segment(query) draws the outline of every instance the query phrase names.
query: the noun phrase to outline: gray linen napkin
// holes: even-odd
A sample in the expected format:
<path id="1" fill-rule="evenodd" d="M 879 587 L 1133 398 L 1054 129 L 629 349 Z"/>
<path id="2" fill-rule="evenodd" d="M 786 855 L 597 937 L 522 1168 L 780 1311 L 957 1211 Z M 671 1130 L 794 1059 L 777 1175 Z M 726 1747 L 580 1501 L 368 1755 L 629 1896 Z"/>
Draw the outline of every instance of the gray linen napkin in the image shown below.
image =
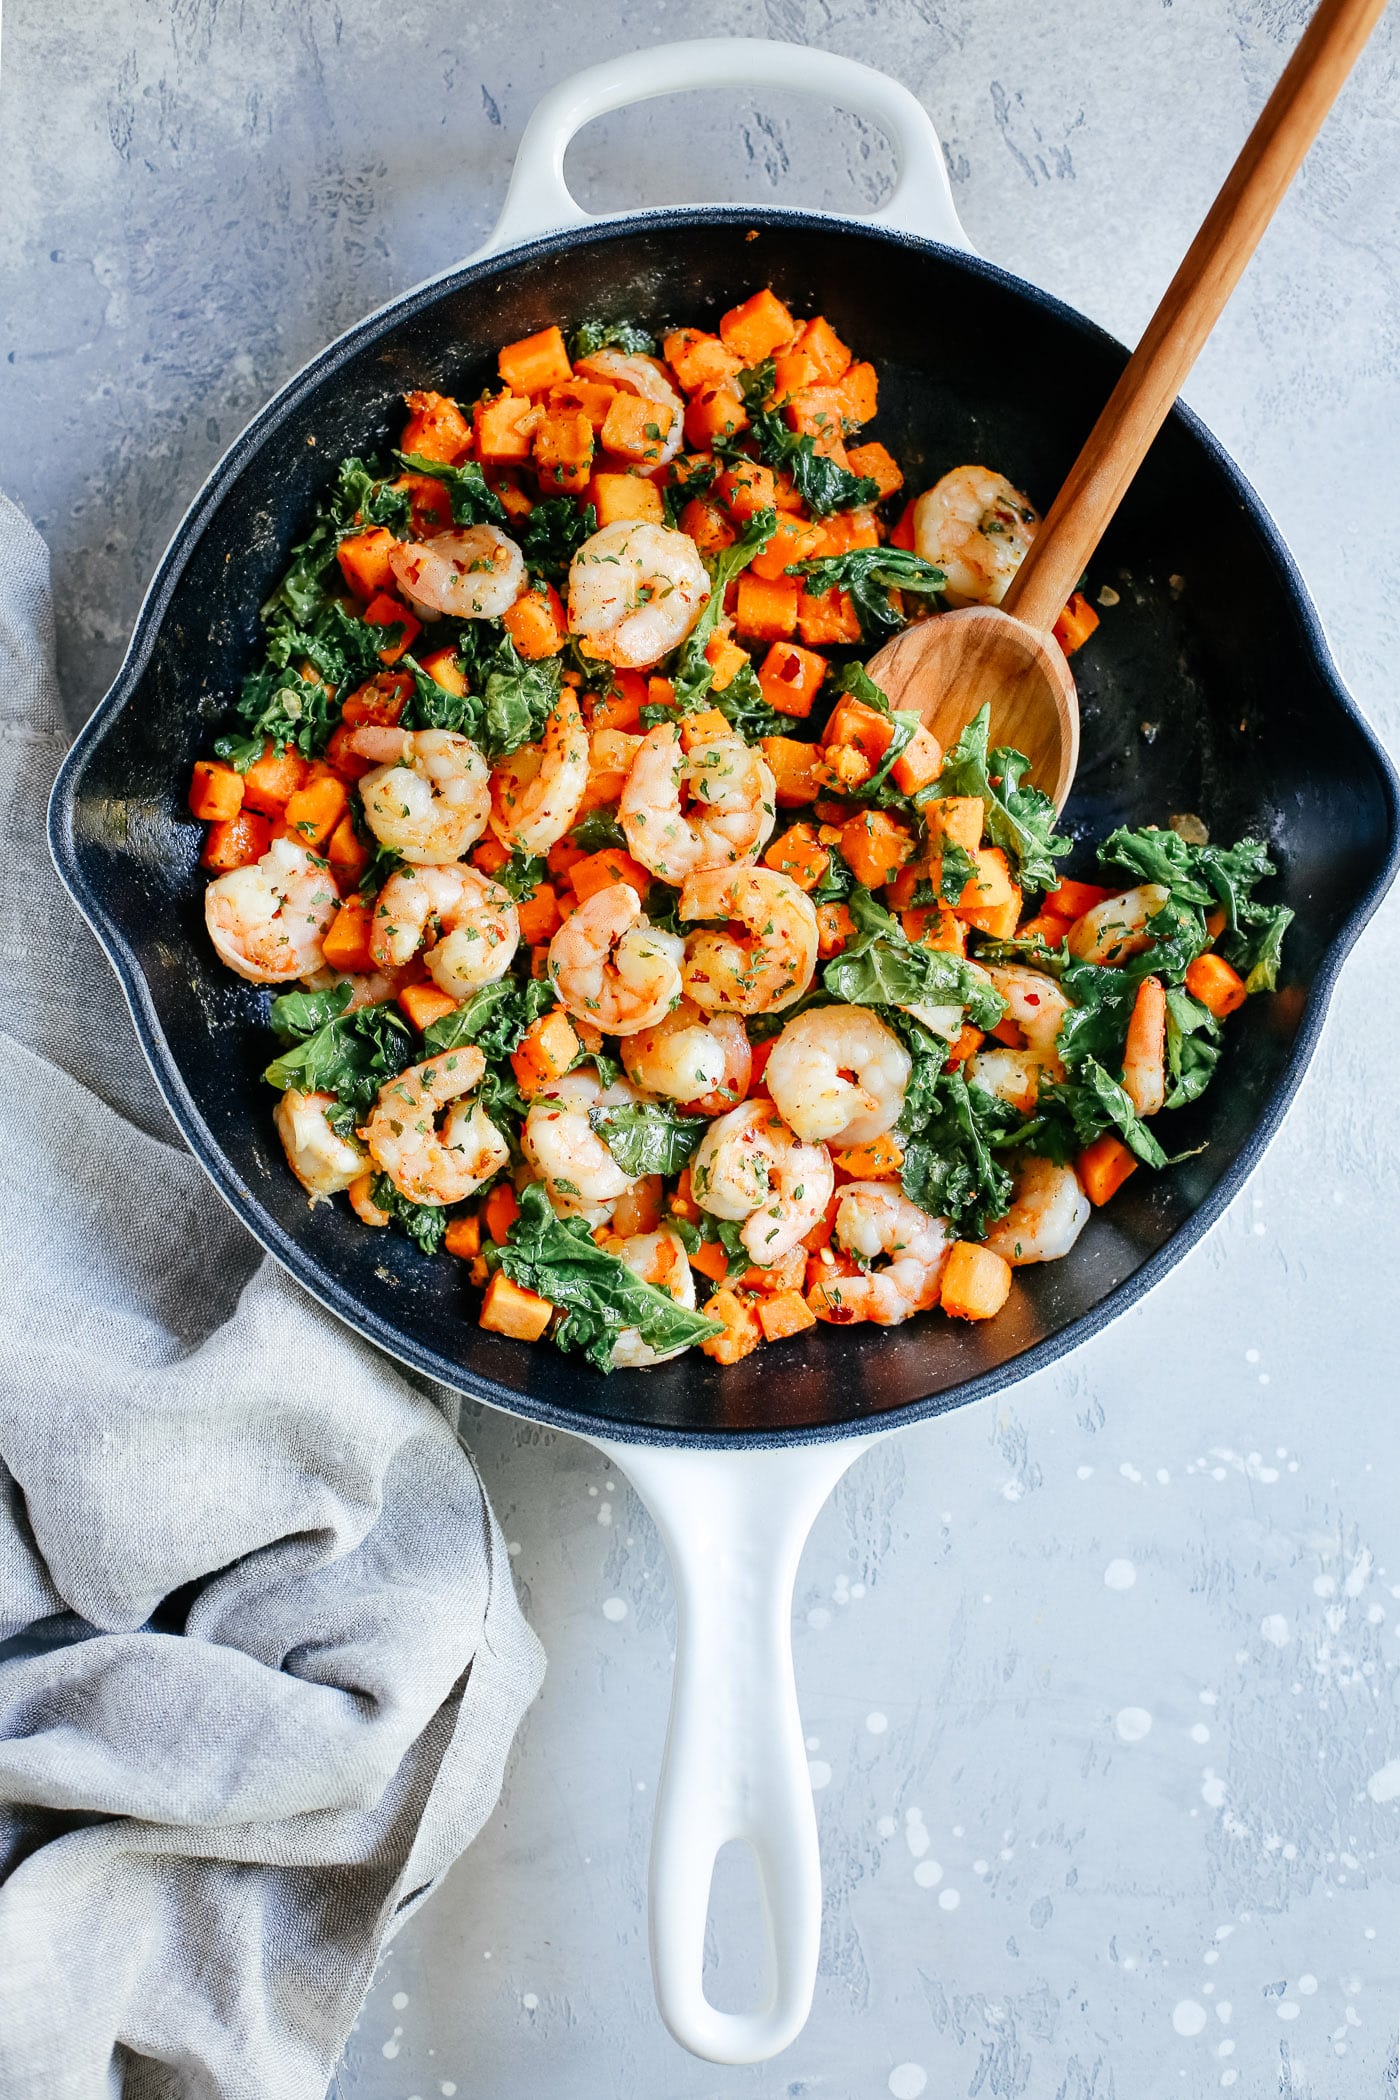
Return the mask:
<path id="1" fill-rule="evenodd" d="M 43 838 L 43 803 L 65 741 L 56 703 L 46 549 L 17 509 L 0 495 L 0 1641 L 0 2095 L 16 2100 L 320 2100 L 384 1940 L 474 1836 L 495 1804 L 512 1735 L 542 1676 L 542 1655 L 516 1604 L 503 1543 L 478 1478 L 449 1425 L 450 1394 L 425 1394 L 308 1299 L 247 1237 L 179 1142 L 137 1049 L 115 981 L 52 872 Z"/>

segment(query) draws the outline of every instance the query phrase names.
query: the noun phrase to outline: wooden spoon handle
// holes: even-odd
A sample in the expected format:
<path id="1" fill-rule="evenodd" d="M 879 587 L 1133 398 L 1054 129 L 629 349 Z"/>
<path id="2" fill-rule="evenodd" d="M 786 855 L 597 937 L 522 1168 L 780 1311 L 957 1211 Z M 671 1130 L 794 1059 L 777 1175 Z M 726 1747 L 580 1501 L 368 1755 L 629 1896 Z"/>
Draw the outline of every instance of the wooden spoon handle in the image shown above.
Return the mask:
<path id="1" fill-rule="evenodd" d="M 1322 0 L 1061 489 L 1004 601 L 1004 608 L 1038 631 L 1048 632 L 1078 582 L 1213 327 L 1386 3 L 1382 0 Z"/>

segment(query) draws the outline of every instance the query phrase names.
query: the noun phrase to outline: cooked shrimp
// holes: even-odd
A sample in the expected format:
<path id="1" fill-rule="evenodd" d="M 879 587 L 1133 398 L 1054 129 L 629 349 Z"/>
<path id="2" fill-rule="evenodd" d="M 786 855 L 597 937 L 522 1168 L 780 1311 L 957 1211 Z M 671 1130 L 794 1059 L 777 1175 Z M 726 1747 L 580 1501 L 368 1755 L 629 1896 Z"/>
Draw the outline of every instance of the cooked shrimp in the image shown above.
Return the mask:
<path id="1" fill-rule="evenodd" d="M 1147 949 L 1153 943 L 1147 922 L 1170 902 L 1170 891 L 1164 884 L 1146 883 L 1118 894 L 1091 908 L 1075 921 L 1067 937 L 1067 945 L 1075 959 L 1112 967 Z"/>
<path id="2" fill-rule="evenodd" d="M 468 1198 L 509 1161 L 509 1147 L 478 1102 L 465 1098 L 478 1086 L 485 1070 L 485 1057 L 477 1047 L 466 1046 L 410 1067 L 382 1087 L 363 1132 L 372 1159 L 408 1200 L 427 1205 L 448 1205 Z"/>
<path id="3" fill-rule="evenodd" d="M 364 1149 L 337 1134 L 328 1121 L 328 1113 L 339 1105 L 334 1094 L 287 1089 L 281 1096 L 274 1112 L 275 1125 L 283 1143 L 289 1165 L 313 1204 L 343 1191 L 366 1170 Z"/>
<path id="4" fill-rule="evenodd" d="M 509 610 L 526 584 L 526 564 L 520 547 L 503 531 L 491 524 L 479 524 L 444 532 L 422 542 L 396 543 L 389 553 L 389 565 L 405 596 L 416 606 L 434 615 L 447 615 L 464 619 L 496 619 Z"/>
<path id="5" fill-rule="evenodd" d="M 944 594 L 950 605 L 1000 604 L 1034 537 L 1041 519 L 1029 502 L 1005 477 L 982 466 L 968 465 L 953 469 L 916 500 L 913 517 L 914 546 L 918 555 L 942 570 L 946 579 Z"/>
<path id="6" fill-rule="evenodd" d="M 785 1025 L 765 1068 L 765 1082 L 776 1106 L 798 1137 L 841 1145 L 865 1145 L 891 1129 L 900 1114 L 911 1071 L 911 1059 L 903 1044 L 870 1008 L 840 1004 L 808 1010 Z"/>
<path id="7" fill-rule="evenodd" d="M 593 731 L 590 738 L 588 783 L 584 801 L 586 809 L 618 803 L 645 738 L 620 730 L 606 728 Z"/>
<path id="8" fill-rule="evenodd" d="M 569 1012 L 607 1033 L 626 1036 L 656 1025 L 681 995 L 681 938 L 651 926 L 634 889 L 622 882 L 596 891 L 559 928 L 550 944 L 547 969 L 561 1001 Z"/>
<path id="9" fill-rule="evenodd" d="M 258 862 L 223 873 L 208 885 L 203 896 L 207 929 L 219 958 L 240 977 L 257 984 L 283 983 L 310 974 L 323 966 L 322 943 L 340 903 L 326 864 L 294 841 L 278 838 Z"/>
<path id="10" fill-rule="evenodd" d="M 1013 1266 L 1060 1259 L 1070 1252 L 1090 1215 L 1091 1207 L 1073 1167 L 1032 1155 L 1024 1159 L 1016 1173 L 1012 1206 L 987 1235 L 986 1245 Z"/>
<path id="11" fill-rule="evenodd" d="M 818 947 L 816 912 L 811 900 L 789 877 L 763 868 L 714 869 L 689 877 L 681 888 L 679 918 L 734 921 L 742 931 L 701 929 L 689 935 L 685 943 L 684 990 L 703 1010 L 754 1014 L 781 1010 L 803 996 L 815 975 Z"/>
<path id="12" fill-rule="evenodd" d="M 565 685 L 549 717 L 540 742 L 522 747 L 497 763 L 491 782 L 491 829 L 503 844 L 532 855 L 544 855 L 575 823 L 589 781 L 589 742 L 574 691 Z"/>
<path id="13" fill-rule="evenodd" d="M 349 990 L 350 998 L 343 1012 L 350 1013 L 369 1005 L 381 1004 L 393 997 L 397 988 L 396 977 L 379 971 L 360 973 L 343 973 L 328 967 L 324 967 L 303 977 L 302 982 L 307 990 L 325 990 L 340 987 Z"/>
<path id="14" fill-rule="evenodd" d="M 582 1216 L 594 1225 L 608 1218 L 611 1206 L 633 1183 L 587 1120 L 592 1107 L 635 1097 L 631 1088 L 621 1083 L 604 1093 L 596 1073 L 586 1068 L 564 1074 L 534 1097 L 520 1135 L 526 1158 L 544 1183 L 554 1210 L 561 1216 Z"/>
<path id="15" fill-rule="evenodd" d="M 866 1265 L 885 1258 L 885 1265 L 854 1276 L 832 1274 L 831 1281 L 822 1281 L 812 1294 L 812 1309 L 833 1325 L 867 1321 L 891 1326 L 937 1304 L 943 1268 L 955 1237 L 946 1220 L 930 1217 L 887 1183 L 852 1182 L 841 1189 L 833 1233 L 839 1247 Z"/>
<path id="16" fill-rule="evenodd" d="M 1155 1115 L 1164 1105 L 1166 1089 L 1166 995 L 1161 979 L 1147 976 L 1139 986 L 1126 1038 L 1122 1083 L 1138 1115 L 1144 1117 Z"/>
<path id="17" fill-rule="evenodd" d="M 370 940 L 372 957 L 383 970 L 405 965 L 417 953 L 435 920 L 442 936 L 427 952 L 426 967 L 438 987 L 459 1000 L 505 974 L 515 955 L 520 937 L 517 904 L 507 891 L 471 866 L 454 863 L 446 866 L 409 867 L 393 874 L 381 888 L 374 906 Z"/>
<path id="18" fill-rule="evenodd" d="M 989 1048 L 978 1050 L 967 1060 L 965 1070 L 968 1083 L 995 1097 L 1025 1116 L 1033 1114 L 1038 1097 L 1042 1066 L 1034 1051 L 993 1045 Z"/>
<path id="19" fill-rule="evenodd" d="M 642 669 L 654 664 L 684 641 L 710 594 L 710 578 L 694 542 L 685 533 L 647 522 L 624 520 L 608 525 L 583 542 L 572 558 L 568 587 L 568 624 L 589 654 L 622 668 Z"/>
<path id="20" fill-rule="evenodd" d="M 766 1268 L 780 1261 L 813 1229 L 824 1213 L 834 1185 L 834 1171 L 826 1146 L 801 1142 L 768 1101 L 752 1099 L 713 1121 L 690 1163 L 694 1200 L 712 1216 L 743 1222 L 740 1237 L 755 1264 Z"/>
<path id="21" fill-rule="evenodd" d="M 704 1114 L 718 1114 L 744 1099 L 751 1078 L 752 1054 L 744 1024 L 739 1015 L 702 1012 L 690 999 L 684 998 L 655 1025 L 623 1039 L 622 1058 L 629 1077 L 640 1087 Z"/>
<path id="22" fill-rule="evenodd" d="M 983 965 L 996 991 L 1006 1003 L 1008 1016 L 1020 1027 L 1026 1046 L 1048 1078 L 1058 1081 L 1064 1078 L 1064 1068 L 1058 1052 L 1058 1034 L 1062 1020 L 1073 1004 L 1056 981 L 1046 973 L 1017 965 Z"/>
<path id="23" fill-rule="evenodd" d="M 661 429 L 665 417 L 658 417 L 659 447 L 653 464 L 667 464 L 679 452 L 683 437 L 684 403 L 673 387 L 664 367 L 656 360 L 640 354 L 625 353 L 614 348 L 604 348 L 579 360 L 574 369 L 580 376 L 599 380 L 652 402 L 669 413 L 669 422 Z"/>
<path id="24" fill-rule="evenodd" d="M 673 1230 L 663 1228 L 651 1233 L 631 1236 L 610 1245 L 612 1250 L 640 1280 L 666 1292 L 679 1305 L 692 1312 L 697 1304 L 694 1276 L 682 1242 Z M 669 1360 L 682 1353 L 684 1347 L 658 1352 L 642 1341 L 639 1331 L 628 1327 L 619 1334 L 613 1350 L 612 1363 L 615 1368 L 642 1368 Z"/>
<path id="25" fill-rule="evenodd" d="M 403 731 L 392 727 L 368 725 L 353 730 L 349 746 L 358 754 L 380 762 L 360 780 L 360 791 L 366 820 L 378 841 L 414 865 L 442 865 L 459 859 L 484 831 L 490 810 L 490 769 L 477 747 L 466 736 L 443 730 Z"/>
<path id="26" fill-rule="evenodd" d="M 684 752 L 678 724 L 660 724 L 646 735 L 621 796 L 618 815 L 631 853 L 650 872 L 677 886 L 692 874 L 754 860 L 772 832 L 776 821 L 776 789 L 773 775 L 760 755 L 735 734 L 701 739 Z"/>

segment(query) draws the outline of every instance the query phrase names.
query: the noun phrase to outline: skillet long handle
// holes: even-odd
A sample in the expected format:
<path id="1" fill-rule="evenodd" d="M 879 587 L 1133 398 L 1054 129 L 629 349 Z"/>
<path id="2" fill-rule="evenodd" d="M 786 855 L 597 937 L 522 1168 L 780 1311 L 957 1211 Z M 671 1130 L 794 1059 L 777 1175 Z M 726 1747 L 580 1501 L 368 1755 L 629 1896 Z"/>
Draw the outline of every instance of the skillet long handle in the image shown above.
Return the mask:
<path id="1" fill-rule="evenodd" d="M 815 1979 L 821 1927 L 821 1877 L 813 1799 L 792 1667 L 791 1618 L 793 1584 L 803 1545 L 819 1508 L 868 1438 L 756 1451 L 601 1444 L 645 1502 L 668 1549 L 678 1601 L 678 1641 L 670 1722 L 654 1813 L 649 1895 L 652 1966 L 658 2008 L 675 2039 L 699 2057 L 727 2065 L 763 2061 L 789 2045 L 808 2018 Z M 714 1860 L 723 1846 L 738 1839 L 753 1848 L 767 1924 L 768 1968 L 757 2001 L 744 2012 L 720 2012 L 704 1995 L 704 1949 Z"/>
<path id="2" fill-rule="evenodd" d="M 1004 601 L 1004 608 L 1038 631 L 1048 633 L 1082 574 L 1212 329 L 1382 12 L 1387 0 L 1322 0 L 1061 489 Z"/>

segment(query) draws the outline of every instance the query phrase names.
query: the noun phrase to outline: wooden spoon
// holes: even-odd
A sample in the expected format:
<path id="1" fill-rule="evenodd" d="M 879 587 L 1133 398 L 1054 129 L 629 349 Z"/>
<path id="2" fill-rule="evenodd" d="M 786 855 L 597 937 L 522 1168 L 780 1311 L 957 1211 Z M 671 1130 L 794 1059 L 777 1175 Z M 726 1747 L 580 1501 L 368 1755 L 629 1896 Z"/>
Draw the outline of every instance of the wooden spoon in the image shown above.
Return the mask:
<path id="1" fill-rule="evenodd" d="M 991 703 L 992 741 L 1027 753 L 1031 779 L 1063 807 L 1078 761 L 1079 717 L 1073 674 L 1050 631 L 1099 543 L 1197 356 L 1384 7 L 1387 0 L 1322 0 L 999 606 L 972 606 L 920 621 L 883 647 L 867 666 L 894 706 L 916 711 L 946 750 L 985 702 Z"/>

